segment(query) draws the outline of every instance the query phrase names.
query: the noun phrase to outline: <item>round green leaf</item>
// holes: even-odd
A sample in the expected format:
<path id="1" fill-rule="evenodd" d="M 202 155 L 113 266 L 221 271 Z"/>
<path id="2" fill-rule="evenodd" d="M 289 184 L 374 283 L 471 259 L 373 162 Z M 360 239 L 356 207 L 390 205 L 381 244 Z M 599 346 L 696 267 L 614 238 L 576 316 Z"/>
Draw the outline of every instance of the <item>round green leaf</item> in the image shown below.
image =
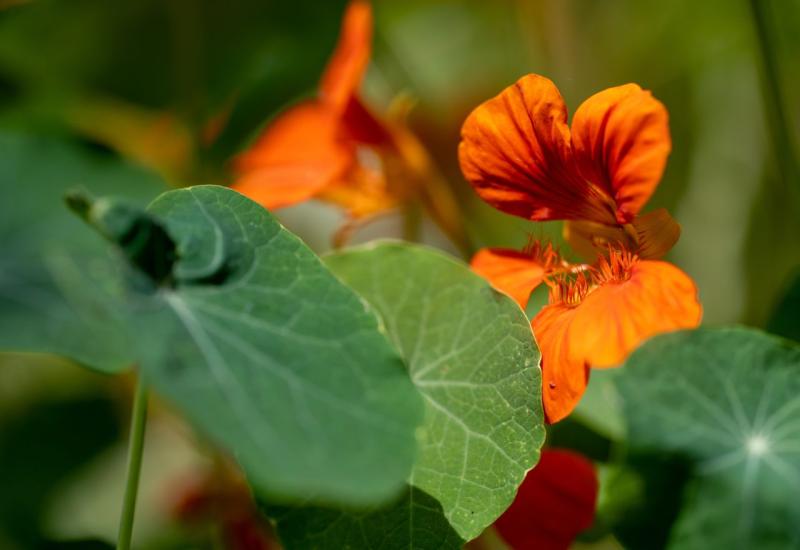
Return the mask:
<path id="1" fill-rule="evenodd" d="M 671 535 L 670 547 L 684 549 L 733 548 L 790 548 L 800 540 L 800 416 L 800 347 L 758 331 L 741 328 L 721 328 L 670 333 L 650 340 L 632 355 L 616 380 L 629 430 L 630 446 L 639 449 L 686 457 L 694 464 L 693 478 L 687 491 L 684 508 Z"/>
<path id="2" fill-rule="evenodd" d="M 415 450 L 414 431 L 421 419 L 422 404 L 398 356 L 368 305 L 330 273 L 310 249 L 280 225 L 265 209 L 234 191 L 221 187 L 205 186 L 165 193 L 150 206 L 147 213 L 164 225 L 177 247 L 174 284 L 135 296 L 132 329 L 139 344 L 137 349 L 143 374 L 156 390 L 176 404 L 199 428 L 235 455 L 258 493 L 281 501 L 306 498 L 329 503 L 370 504 L 391 498 L 400 491 L 411 467 Z M 203 273 L 202 279 L 180 279 L 190 273 Z"/>
<path id="3" fill-rule="evenodd" d="M 389 242 L 361 247 L 327 257 L 328 266 L 379 311 L 390 336 L 405 359 L 413 382 L 425 398 L 425 422 L 418 434 L 420 452 L 408 483 L 437 501 L 446 520 L 461 539 L 469 540 L 481 534 L 511 503 L 526 472 L 536 464 L 544 435 L 538 353 L 528 320 L 517 305 L 463 265 L 445 255 L 423 247 Z M 372 540 L 370 547 L 415 548 L 441 547 L 415 540 L 415 530 L 400 530 L 389 539 Z M 413 506 L 401 501 L 391 509 L 398 524 L 416 516 Z M 454 547 L 442 541 L 452 541 L 442 523 L 429 522 L 442 547 Z M 298 531 L 289 521 L 281 527 L 283 534 Z"/>

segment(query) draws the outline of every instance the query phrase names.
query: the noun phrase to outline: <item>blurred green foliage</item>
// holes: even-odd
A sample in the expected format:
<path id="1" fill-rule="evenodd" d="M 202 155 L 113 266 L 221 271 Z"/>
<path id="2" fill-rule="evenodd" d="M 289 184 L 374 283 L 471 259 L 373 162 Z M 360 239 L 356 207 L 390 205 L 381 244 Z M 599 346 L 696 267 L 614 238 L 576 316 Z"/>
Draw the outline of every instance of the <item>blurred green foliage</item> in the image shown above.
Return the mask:
<path id="1" fill-rule="evenodd" d="M 25 409 L 0 422 L 0 485 L 3 489 L 0 501 L 0 542 L 7 540 L 21 548 L 33 548 L 45 541 L 41 512 L 58 487 L 71 473 L 111 445 L 119 435 L 115 404 L 109 397 L 90 395 L 32 401 Z"/>
<path id="2" fill-rule="evenodd" d="M 120 277 L 122 266 L 103 241 L 65 207 L 64 195 L 78 187 L 85 192 L 112 194 L 143 206 L 165 188 L 163 182 L 149 172 L 107 154 L 46 137 L 0 132 L 0 203 L 10 205 L 0 221 L 0 245 L 3 253 L 0 259 L 0 349 L 56 353 L 105 372 L 118 372 L 130 366 L 132 353 L 121 329 L 124 325 L 121 305 L 123 292 Z"/>
<path id="3" fill-rule="evenodd" d="M 791 280 L 789 285 L 785 288 L 782 297 L 778 302 L 771 315 L 767 327 L 770 332 L 800 342 L 800 271 Z"/>

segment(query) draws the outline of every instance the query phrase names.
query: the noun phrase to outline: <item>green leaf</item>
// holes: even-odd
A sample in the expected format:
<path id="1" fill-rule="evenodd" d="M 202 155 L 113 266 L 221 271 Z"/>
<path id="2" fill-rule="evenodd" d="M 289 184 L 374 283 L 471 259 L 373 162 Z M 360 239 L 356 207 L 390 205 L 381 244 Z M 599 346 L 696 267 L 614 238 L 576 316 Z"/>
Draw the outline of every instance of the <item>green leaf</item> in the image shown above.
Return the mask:
<path id="1" fill-rule="evenodd" d="M 358 512 L 319 508 L 283 509 L 268 509 L 267 511 L 278 523 L 281 540 L 286 548 L 310 550 L 335 549 L 381 550 L 398 549 L 429 549 L 434 550 L 459 549 L 463 547 L 464 541 L 448 522 L 438 501 L 419 489 L 409 487 L 402 496 L 389 506 L 368 509 Z"/>
<path id="2" fill-rule="evenodd" d="M 110 194 L 128 197 L 135 204 L 144 205 L 166 187 L 152 174 L 112 157 L 52 139 L 5 133 L 0 133 L 0 248 L 4 251 L 0 261 L 0 350 L 47 352 L 62 355 L 94 368 L 108 372 L 118 371 L 130 365 L 133 359 L 119 306 L 122 293 L 119 276 L 120 263 L 100 237 L 89 231 L 64 207 L 63 198 L 66 191 L 78 186 L 99 194 Z"/>
<path id="3" fill-rule="evenodd" d="M 415 526 L 414 530 L 394 530 L 391 538 L 371 538 L 369 547 L 398 548 L 457 547 L 441 519 L 431 520 L 442 513 L 462 541 L 476 537 L 510 505 L 526 472 L 536 463 L 544 435 L 540 383 L 539 356 L 527 317 L 511 299 L 496 291 L 464 265 L 428 248 L 397 243 L 380 243 L 328 256 L 327 263 L 334 272 L 367 299 L 380 313 L 392 339 L 405 358 L 414 383 L 425 398 L 426 418 L 418 437 L 420 449 L 409 484 L 438 502 L 442 511 L 430 512 L 424 524 L 435 530 L 426 539 L 416 540 L 416 508 L 401 500 L 390 510 L 368 516 L 384 523 Z M 278 527 L 289 547 L 304 547 L 304 539 L 292 539 L 306 520 L 304 515 L 322 513 L 312 510 L 294 513 Z M 334 545 L 319 548 L 342 547 L 333 539 L 323 539 Z M 343 522 L 357 522 L 357 517 L 344 516 Z M 370 525 L 367 533 L 382 533 Z M 340 517 L 331 511 L 329 518 Z"/>
<path id="4" fill-rule="evenodd" d="M 65 198 L 68 206 L 88 223 L 96 228 L 101 235 L 118 246 L 123 255 L 138 272 L 145 275 L 156 285 L 170 284 L 174 264 L 177 259 L 175 245 L 163 226 L 157 220 L 134 205 L 117 199 L 106 198 L 95 201 L 81 192 L 71 192 Z"/>
<path id="5" fill-rule="evenodd" d="M 660 336 L 649 341 L 634 353 L 616 379 L 629 429 L 629 439 L 631 447 L 686 457 L 694 466 L 683 510 L 671 534 L 670 547 L 683 549 L 732 548 L 789 548 L 800 539 L 800 427 L 800 347 L 758 331 L 741 328 L 722 328 L 679 332 Z"/>
<path id="6" fill-rule="evenodd" d="M 170 279 L 132 287 L 131 333 L 137 343 L 138 358 L 146 380 L 214 440 L 230 450 L 244 468 L 258 494 L 283 501 L 308 498 L 327 503 L 370 504 L 396 496 L 412 466 L 415 449 L 414 431 L 421 420 L 422 405 L 397 353 L 381 329 L 376 315 L 354 292 L 340 282 L 300 240 L 282 227 L 265 209 L 236 192 L 222 187 L 205 186 L 165 193 L 150 206 L 143 225 L 162 224 L 173 241 L 178 258 Z M 146 229 L 148 236 L 158 235 L 158 230 Z"/>
<path id="7" fill-rule="evenodd" d="M 624 464 L 611 468 L 611 472 L 601 484 L 603 496 L 599 505 L 599 514 L 605 524 L 609 525 L 614 534 L 626 550 L 649 550 L 666 547 L 672 527 L 682 507 L 684 491 L 691 474 L 691 465 L 685 457 L 657 452 L 633 452 L 626 453 Z"/>

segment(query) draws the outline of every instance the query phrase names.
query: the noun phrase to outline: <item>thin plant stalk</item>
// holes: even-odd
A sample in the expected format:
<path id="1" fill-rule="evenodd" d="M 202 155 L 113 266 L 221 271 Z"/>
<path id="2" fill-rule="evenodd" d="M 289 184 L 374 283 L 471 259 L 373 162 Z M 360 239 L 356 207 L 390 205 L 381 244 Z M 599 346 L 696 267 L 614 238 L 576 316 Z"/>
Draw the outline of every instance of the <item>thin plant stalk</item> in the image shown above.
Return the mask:
<path id="1" fill-rule="evenodd" d="M 120 521 L 117 550 L 129 550 L 131 546 L 131 541 L 142 460 L 147 412 L 148 394 L 144 383 L 140 376 L 137 381 L 132 412 L 128 454 L 128 460 L 124 498 Z"/>

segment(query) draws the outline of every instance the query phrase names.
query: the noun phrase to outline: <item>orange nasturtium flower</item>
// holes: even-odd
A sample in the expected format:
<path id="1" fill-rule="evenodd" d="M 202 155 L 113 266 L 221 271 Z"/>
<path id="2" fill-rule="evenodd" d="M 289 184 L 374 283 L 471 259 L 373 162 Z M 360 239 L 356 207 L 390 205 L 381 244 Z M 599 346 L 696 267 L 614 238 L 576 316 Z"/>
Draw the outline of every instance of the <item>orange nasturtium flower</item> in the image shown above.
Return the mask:
<path id="1" fill-rule="evenodd" d="M 321 79 L 317 97 L 290 108 L 270 124 L 250 149 L 241 154 L 235 162 L 236 179 L 233 188 L 270 209 L 293 205 L 314 198 L 343 207 L 353 223 L 401 206 L 412 197 L 421 195 L 421 200 L 436 200 L 431 213 L 446 231 L 455 224 L 452 197 L 442 197 L 443 189 L 423 189 L 434 177 L 434 168 L 427 152 L 405 123 L 409 102 L 396 101 L 385 117 L 379 117 L 364 103 L 358 91 L 370 58 L 372 34 L 372 13 L 369 1 L 352 0 L 345 13 L 338 44 Z"/>
<path id="2" fill-rule="evenodd" d="M 578 109 L 569 128 L 564 100 L 550 79 L 529 74 L 474 110 L 463 124 L 459 155 L 463 173 L 483 199 L 500 210 L 535 221 L 567 220 L 564 230 L 567 241 L 593 264 L 570 265 L 551 248 L 537 243 L 521 252 L 504 249 L 481 249 L 472 260 L 473 269 L 525 306 L 532 290 L 544 281 L 551 287 L 549 302 L 531 322 L 542 353 L 543 401 L 547 420 L 552 423 L 565 417 L 575 408 L 588 383 L 589 368 L 616 367 L 642 340 L 661 332 L 698 326 L 702 312 L 693 280 L 672 264 L 656 260 L 670 249 L 679 236 L 680 228 L 664 209 L 638 215 L 660 181 L 671 146 L 667 110 L 650 93 L 633 84 L 607 89 L 589 98 Z"/>

